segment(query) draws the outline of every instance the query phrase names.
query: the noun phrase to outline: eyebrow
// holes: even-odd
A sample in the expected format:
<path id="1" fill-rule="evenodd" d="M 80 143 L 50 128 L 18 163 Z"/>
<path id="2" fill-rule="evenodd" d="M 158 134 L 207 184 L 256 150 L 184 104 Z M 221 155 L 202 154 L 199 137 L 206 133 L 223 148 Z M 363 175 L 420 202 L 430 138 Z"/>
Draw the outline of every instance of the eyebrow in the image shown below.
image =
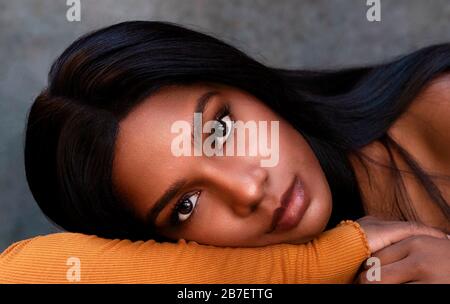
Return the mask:
<path id="1" fill-rule="evenodd" d="M 177 194 L 187 181 L 185 179 L 181 179 L 176 181 L 172 184 L 169 187 L 164 193 L 156 202 L 155 204 L 147 214 L 146 219 L 147 217 L 147 223 L 151 224 L 149 225 L 154 225 L 156 219 L 160 213 Z"/>
<path id="2" fill-rule="evenodd" d="M 146 216 L 146 222 L 151 225 L 154 225 L 156 219 L 161 212 L 176 196 L 187 181 L 186 179 L 179 179 L 170 185 L 168 188 L 149 211 Z M 208 91 L 200 96 L 197 100 L 196 107 L 195 105 L 194 113 L 203 113 L 207 105 L 213 96 L 214 96 L 220 93 L 217 91 Z M 191 129 L 193 131 L 193 126 L 194 122 L 192 122 Z M 194 136 L 192 131 L 192 137 Z"/>

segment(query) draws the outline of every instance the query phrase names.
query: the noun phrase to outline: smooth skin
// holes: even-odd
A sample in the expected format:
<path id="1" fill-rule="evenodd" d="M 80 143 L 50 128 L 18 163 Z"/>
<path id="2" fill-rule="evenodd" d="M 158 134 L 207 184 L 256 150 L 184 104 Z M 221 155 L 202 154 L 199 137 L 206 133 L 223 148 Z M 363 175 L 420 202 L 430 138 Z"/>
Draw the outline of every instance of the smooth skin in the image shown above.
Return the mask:
<path id="1" fill-rule="evenodd" d="M 118 190 L 138 216 L 144 221 L 158 198 L 177 180 L 186 179 L 185 183 L 177 194 L 161 212 L 154 223 L 159 233 L 170 238 L 192 240 L 202 244 L 251 247 L 280 243 L 304 243 L 312 239 L 324 230 L 329 219 L 332 205 L 330 188 L 318 161 L 305 139 L 290 124 L 253 96 L 236 88 L 212 83 L 203 83 L 189 86 L 173 86 L 164 88 L 138 106 L 121 122 L 116 146 L 113 179 Z M 209 91 L 218 92 L 208 104 L 203 114 L 203 121 L 214 120 L 216 115 L 225 105 L 229 107 L 231 120 L 280 121 L 279 132 L 280 153 L 278 166 L 269 168 L 260 167 L 262 156 L 200 157 L 177 157 L 171 154 L 171 143 L 175 135 L 170 132 L 171 125 L 178 120 L 191 121 L 198 97 Z M 389 133 L 414 156 L 426 170 L 450 175 L 450 122 L 450 77 L 445 75 L 436 79 L 419 95 L 410 108 L 390 129 Z M 391 212 L 393 201 L 392 190 L 393 180 L 388 170 L 368 164 L 376 182 L 371 188 L 359 163 L 352 160 L 363 193 L 364 205 L 368 215 L 374 215 L 381 219 L 394 221 L 398 220 Z M 303 181 L 309 205 L 300 223 L 289 231 L 268 233 L 274 210 L 280 206 L 280 200 L 295 175 Z M 405 175 L 407 188 L 421 221 L 428 225 L 449 233 L 449 223 L 425 194 L 420 184 L 409 176 Z M 423 246 L 409 246 L 409 250 L 417 256 L 427 256 L 421 263 L 433 263 L 450 254 L 439 249 L 450 243 L 443 234 L 434 229 L 432 233 L 412 233 L 408 235 L 427 234 L 435 237 L 418 237 Z M 386 258 L 381 259 L 384 267 L 406 259 L 396 253 L 406 251 L 398 245 L 410 239 L 403 237 L 374 248 Z M 397 283 L 408 281 L 429 282 L 435 280 L 436 267 L 424 264 L 422 273 L 397 278 L 387 272 L 382 278 Z M 387 164 L 387 154 L 376 141 L 362 149 L 371 157 Z M 173 226 L 170 220 L 172 210 L 180 199 L 195 208 L 179 209 L 175 214 L 181 225 Z M 450 182 L 439 181 L 438 185 L 444 197 L 450 202 Z M 450 261 L 449 257 L 441 262 L 439 269 L 449 269 Z M 372 230 L 369 239 L 376 239 Z M 444 276 L 439 282 L 448 282 Z M 398 264 L 407 267 L 411 264 Z M 399 161 L 400 168 L 405 165 Z"/>
<path id="2" fill-rule="evenodd" d="M 222 85 L 212 84 L 190 86 L 168 87 L 154 95 L 131 112 L 120 124 L 113 173 L 117 187 L 136 212 L 143 220 L 157 199 L 178 179 L 184 179 L 188 181 L 176 197 L 156 218 L 155 225 L 162 235 L 175 239 L 183 238 L 205 244 L 221 246 L 260 246 L 279 243 L 304 243 L 312 239 L 324 230 L 331 213 L 331 192 L 324 174 L 316 157 L 302 136 L 287 122 L 283 120 L 268 107 L 251 95 L 242 91 Z M 278 165 L 273 167 L 261 167 L 260 160 L 266 158 L 261 155 L 253 156 L 189 156 L 175 157 L 171 151 L 171 143 L 176 135 L 170 132 L 172 124 L 180 119 L 191 122 L 198 97 L 209 91 L 216 91 L 220 93 L 212 97 L 203 114 L 203 122 L 212 120 L 224 105 L 228 106 L 233 121 L 279 121 L 279 158 Z M 309 206 L 299 225 L 289 231 L 268 233 L 270 229 L 274 210 L 280 206 L 281 197 L 293 181 L 295 174 L 301 179 L 308 197 Z M 177 201 L 196 191 L 201 191 L 196 205 L 189 217 L 177 227 L 170 225 L 170 213 Z"/>
<path id="3" fill-rule="evenodd" d="M 420 164 L 430 173 L 450 175 L 450 74 L 444 74 L 432 80 L 416 99 L 408 110 L 389 130 L 390 134 L 413 155 L 417 158 Z M 357 282 L 362 283 L 383 283 L 387 284 L 410 283 L 450 283 L 450 240 L 443 238 L 435 238 L 427 236 L 416 236 L 411 238 L 407 238 L 376 252 L 372 256 L 380 258 L 381 266 L 381 281 L 367 281 L 367 271 L 363 271 L 359 276 Z M 368 213 L 388 220 L 393 216 L 386 212 L 392 199 L 389 189 L 390 178 L 387 170 L 373 167 L 376 177 L 376 184 L 371 191 L 367 181 L 360 170 L 358 175 L 366 195 L 365 203 Z M 416 179 L 404 173 L 407 189 L 421 222 L 432 227 L 436 227 L 450 234 L 450 224 L 436 206 L 431 203 L 429 198 Z M 434 179 L 446 201 L 450 202 L 450 179 Z M 376 143 L 366 147 L 375 159 L 382 160 L 387 158 L 385 152 Z M 407 169 L 406 165 L 395 155 L 399 162 L 400 168 Z M 383 188 L 389 190 L 384 192 L 378 190 Z"/>

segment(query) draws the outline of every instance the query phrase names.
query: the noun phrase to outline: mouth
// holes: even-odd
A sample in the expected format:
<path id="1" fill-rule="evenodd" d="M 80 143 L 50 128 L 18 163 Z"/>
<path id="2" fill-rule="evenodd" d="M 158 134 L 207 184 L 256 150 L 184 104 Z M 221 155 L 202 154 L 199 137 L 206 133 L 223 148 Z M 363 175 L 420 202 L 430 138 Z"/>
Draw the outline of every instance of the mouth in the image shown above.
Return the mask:
<path id="1" fill-rule="evenodd" d="M 308 206 L 308 203 L 306 199 L 303 183 L 301 181 L 297 176 L 295 176 L 289 187 L 283 195 L 281 199 L 281 206 L 276 209 L 273 216 L 271 228 L 269 232 L 279 232 L 289 230 L 298 225 L 305 213 Z"/>

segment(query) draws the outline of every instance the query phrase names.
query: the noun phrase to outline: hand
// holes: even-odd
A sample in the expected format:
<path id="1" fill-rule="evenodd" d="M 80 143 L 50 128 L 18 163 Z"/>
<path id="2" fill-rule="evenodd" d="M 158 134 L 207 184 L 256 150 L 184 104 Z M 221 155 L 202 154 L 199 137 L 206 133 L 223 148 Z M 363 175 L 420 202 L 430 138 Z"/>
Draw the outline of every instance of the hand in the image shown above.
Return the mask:
<path id="1" fill-rule="evenodd" d="M 381 269 L 380 270 L 381 281 L 368 281 L 367 276 L 367 270 L 362 272 L 357 279 L 357 283 L 385 283 L 389 284 L 410 283 L 435 284 L 450 283 L 450 239 L 440 239 L 428 236 L 416 236 L 401 241 L 377 252 L 371 256 L 380 258 Z"/>
<path id="2" fill-rule="evenodd" d="M 356 221 L 364 231 L 368 242 L 369 249 L 372 253 L 380 250 L 393 244 L 413 236 L 420 236 L 418 235 L 430 236 L 447 240 L 447 235 L 443 232 L 437 229 L 429 227 L 419 223 L 402 221 L 385 221 L 372 216 L 366 216 Z"/>

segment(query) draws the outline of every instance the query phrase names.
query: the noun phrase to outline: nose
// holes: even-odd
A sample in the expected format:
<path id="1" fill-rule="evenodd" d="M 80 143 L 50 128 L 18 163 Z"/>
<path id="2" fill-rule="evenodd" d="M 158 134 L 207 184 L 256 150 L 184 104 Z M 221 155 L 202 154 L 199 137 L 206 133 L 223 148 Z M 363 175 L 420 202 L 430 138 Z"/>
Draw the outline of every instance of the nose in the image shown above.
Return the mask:
<path id="1" fill-rule="evenodd" d="M 228 202 L 230 206 L 237 215 L 244 217 L 253 212 L 264 199 L 268 177 L 268 173 L 266 169 L 258 166 L 254 166 L 232 165 L 228 162 L 226 166 L 215 165 L 207 166 L 204 172 L 211 184 L 211 186 L 217 188 L 224 201 Z"/>

